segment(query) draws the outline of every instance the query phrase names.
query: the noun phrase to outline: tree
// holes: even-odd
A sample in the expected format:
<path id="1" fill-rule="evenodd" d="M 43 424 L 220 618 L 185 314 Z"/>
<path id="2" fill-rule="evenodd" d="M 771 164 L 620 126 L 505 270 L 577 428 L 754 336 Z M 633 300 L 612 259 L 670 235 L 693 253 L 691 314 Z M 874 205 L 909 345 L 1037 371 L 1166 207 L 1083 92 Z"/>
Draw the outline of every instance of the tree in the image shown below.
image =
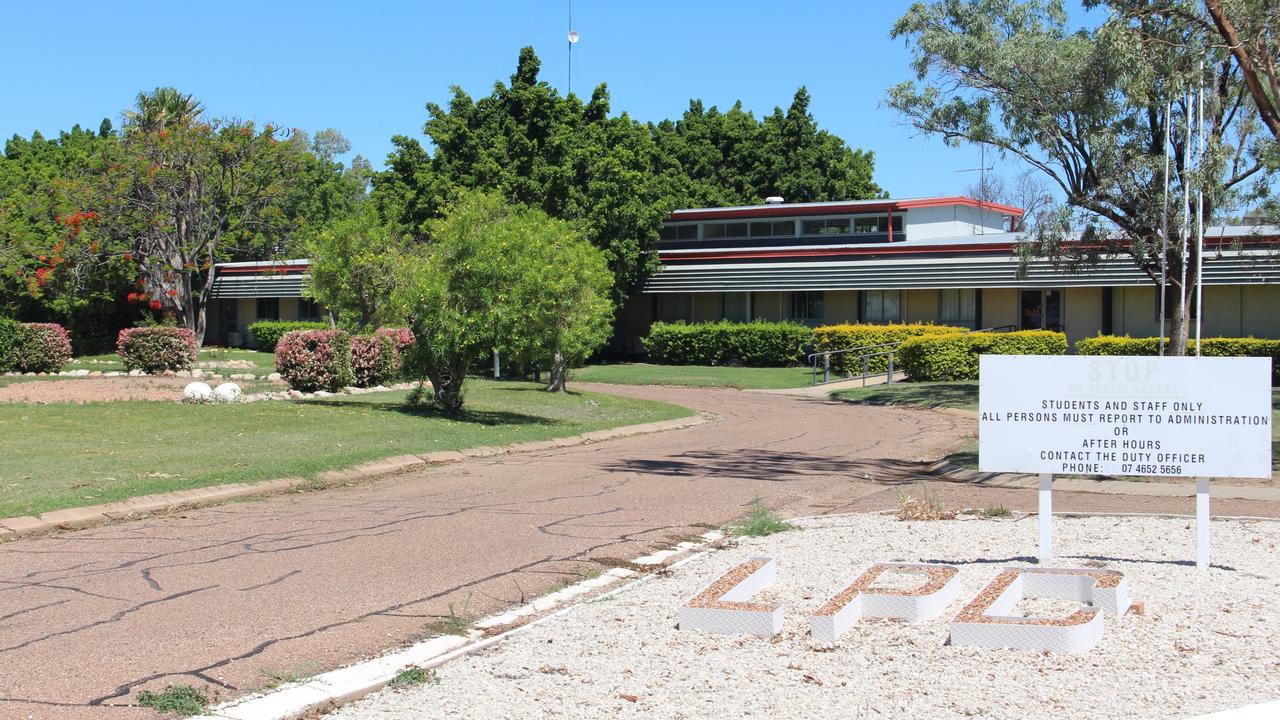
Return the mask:
<path id="1" fill-rule="evenodd" d="M 352 149 L 349 141 L 339 130 L 332 128 L 317 131 L 311 142 L 311 152 L 323 162 L 333 162 L 337 156 L 344 155 Z"/>
<path id="2" fill-rule="evenodd" d="M 607 273 L 598 251 L 578 235 L 569 223 L 554 219 L 539 210 L 510 204 L 496 193 L 463 192 L 444 218 L 427 224 L 432 242 L 418 244 L 405 254 L 394 294 L 395 302 L 418 337 L 406 366 L 425 375 L 433 386 L 435 407 L 448 414 L 458 414 L 463 404 L 463 387 L 468 368 L 495 349 L 508 356 L 529 358 L 558 352 L 564 358 L 588 352 L 605 339 L 611 307 L 607 301 Z"/>
<path id="3" fill-rule="evenodd" d="M 1114 15 L 1099 27 L 1077 30 L 1069 25 L 1061 3 L 1054 0 L 937 0 L 914 5 L 895 25 L 892 36 L 907 38 L 917 79 L 891 88 L 889 102 L 918 129 L 953 143 L 981 143 L 1025 161 L 1064 193 L 1067 205 L 1050 222 L 1040 221 L 1023 252 L 1083 266 L 1102 256 L 1127 256 L 1156 283 L 1161 277 L 1165 123 L 1182 127 L 1195 104 L 1183 101 L 1183 89 L 1205 86 L 1206 161 L 1196 168 L 1183 163 L 1184 139 L 1174 134 L 1170 197 L 1181 197 L 1183 187 L 1204 190 L 1207 218 L 1220 208 L 1266 196 L 1265 161 L 1247 110 L 1249 103 L 1234 56 L 1222 49 L 1205 46 L 1169 18 Z M 1178 300 L 1171 324 L 1171 354 L 1186 354 L 1189 299 L 1196 284 L 1194 243 L 1183 253 L 1183 234 L 1174 222 L 1164 259 Z M 1173 117 L 1166 117 L 1165 105 L 1173 101 Z"/>
<path id="4" fill-rule="evenodd" d="M 153 122 L 136 121 L 124 134 L 116 158 L 103 177 L 98 199 L 103 218 L 113 236 L 127 240 L 141 276 L 139 282 L 142 295 L 155 311 L 171 316 L 195 332 L 198 342 L 204 342 L 207 292 L 213 280 L 214 264 L 228 256 L 235 244 L 247 242 L 257 235 L 283 232 L 288 223 L 278 204 L 306 155 L 302 147 L 270 125 L 259 130 L 250 122 L 216 120 L 207 122 L 198 117 L 184 122 L 164 122 L 157 129 Z M 172 120 L 175 116 L 165 112 L 158 115 Z M 147 118 L 146 106 L 139 113 Z"/>
<path id="5" fill-rule="evenodd" d="M 158 87 L 150 93 L 141 92 L 137 95 L 134 107 L 123 112 L 126 132 L 148 133 L 163 129 L 186 126 L 196 121 L 204 112 L 203 105 L 192 95 L 182 93 L 172 87 Z"/>
<path id="6" fill-rule="evenodd" d="M 390 302 L 395 285 L 397 261 L 409 247 L 405 237 L 393 226 L 384 222 L 371 204 L 366 204 L 360 212 L 332 223 L 308 239 L 305 248 L 311 263 L 309 270 L 310 282 L 307 293 L 331 310 L 342 325 L 364 330 L 390 322 L 395 312 Z"/>

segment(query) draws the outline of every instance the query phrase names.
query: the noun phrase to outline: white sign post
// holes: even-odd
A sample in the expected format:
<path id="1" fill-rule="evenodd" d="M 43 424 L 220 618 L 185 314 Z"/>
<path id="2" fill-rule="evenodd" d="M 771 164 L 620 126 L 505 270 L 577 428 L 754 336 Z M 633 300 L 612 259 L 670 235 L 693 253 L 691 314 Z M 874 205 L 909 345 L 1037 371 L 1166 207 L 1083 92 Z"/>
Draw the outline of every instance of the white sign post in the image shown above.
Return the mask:
<path id="1" fill-rule="evenodd" d="M 1051 482 L 1054 474 L 1121 476 L 1196 477 L 1197 567 L 1209 566 L 1209 477 L 1268 478 L 1271 474 L 1270 358 L 1144 357 L 1117 356 L 1029 356 L 983 355 L 980 359 L 980 421 L 979 466 L 982 471 L 1039 473 L 1040 562 L 1052 558 L 1051 513 Z"/>

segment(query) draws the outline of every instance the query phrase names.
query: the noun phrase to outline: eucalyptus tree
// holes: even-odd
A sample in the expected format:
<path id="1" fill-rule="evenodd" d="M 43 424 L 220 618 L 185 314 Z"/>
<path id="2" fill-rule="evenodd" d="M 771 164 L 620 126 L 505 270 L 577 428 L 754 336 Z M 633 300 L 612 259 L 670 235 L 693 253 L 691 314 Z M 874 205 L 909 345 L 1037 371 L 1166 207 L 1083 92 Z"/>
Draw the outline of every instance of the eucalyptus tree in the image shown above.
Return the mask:
<path id="1" fill-rule="evenodd" d="M 1165 175 L 1164 145 L 1167 127 L 1184 128 L 1197 103 L 1187 100 L 1187 91 L 1205 88 L 1206 153 L 1200 165 L 1185 164 L 1186 133 L 1172 132 L 1170 195 L 1181 198 L 1184 189 L 1204 191 L 1207 218 L 1217 210 L 1259 201 L 1269 194 L 1267 148 L 1259 135 L 1256 114 L 1234 55 L 1168 16 L 1113 13 L 1097 27 L 1075 28 L 1058 0 L 939 0 L 915 4 L 896 22 L 891 36 L 905 39 L 911 51 L 916 78 L 889 89 L 889 103 L 918 130 L 953 143 L 981 143 L 1033 166 L 1065 196 L 1066 206 L 1035 228 L 1022 250 L 1025 256 L 1049 257 L 1070 267 L 1083 267 L 1103 256 L 1126 256 L 1156 284 L 1164 262 L 1176 298 L 1171 326 L 1170 354 L 1186 354 L 1189 300 L 1196 284 L 1196 249 L 1176 222 L 1170 223 L 1167 253 L 1162 242 Z M 1063 242 L 1078 229 L 1080 242 Z"/>

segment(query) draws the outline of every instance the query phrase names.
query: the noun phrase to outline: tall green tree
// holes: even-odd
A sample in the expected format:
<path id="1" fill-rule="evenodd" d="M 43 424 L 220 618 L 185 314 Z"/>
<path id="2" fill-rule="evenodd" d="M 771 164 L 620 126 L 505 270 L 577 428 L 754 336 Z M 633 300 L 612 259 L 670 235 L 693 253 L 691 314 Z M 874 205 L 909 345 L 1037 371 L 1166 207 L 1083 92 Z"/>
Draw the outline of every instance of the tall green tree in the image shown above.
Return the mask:
<path id="1" fill-rule="evenodd" d="M 393 225 L 384 222 L 371 203 L 367 203 L 355 214 L 331 223 L 308 239 L 305 248 L 310 261 L 308 294 L 333 312 L 342 326 L 366 330 L 391 322 L 395 317 L 391 300 L 395 284 L 398 261 L 409 248 L 408 238 Z"/>
<path id="2" fill-rule="evenodd" d="M 1184 101 L 1184 90 L 1205 87 L 1208 153 L 1201 167 L 1184 166 L 1185 137 L 1175 132 L 1170 180 L 1172 197 L 1181 197 L 1183 187 L 1204 190 L 1208 219 L 1219 209 L 1257 201 L 1269 192 L 1265 173 L 1267 163 L 1236 59 L 1223 48 L 1208 45 L 1178 22 L 1159 16 L 1134 17 L 1115 12 L 1098 27 L 1075 29 L 1059 0 L 939 0 L 916 4 L 894 25 L 893 36 L 907 40 L 917 78 L 891 88 L 888 102 L 922 132 L 953 142 L 986 144 L 1039 170 L 1067 199 L 1053 222 L 1040 221 L 1023 252 L 1083 266 L 1102 256 L 1127 256 L 1156 283 L 1164 259 L 1177 300 L 1171 308 L 1171 354 L 1186 354 L 1190 300 L 1196 283 L 1195 242 L 1183 253 L 1184 235 L 1174 221 L 1167 253 L 1162 252 L 1164 166 L 1163 146 L 1167 122 L 1182 129 L 1195 104 Z M 1063 242 L 1079 227 L 1082 242 Z M 1170 100 L 1174 109 L 1170 118 L 1164 110 Z"/>
<path id="3" fill-rule="evenodd" d="M 510 204 L 494 192 L 464 191 L 443 218 L 427 223 L 432 242 L 418 244 L 405 254 L 394 293 L 395 303 L 418 337 L 406 365 L 428 377 L 434 389 L 434 403 L 442 412 L 456 413 L 462 408 L 464 383 L 469 367 L 495 349 L 508 357 L 530 358 L 558 353 L 564 360 L 590 352 L 604 341 L 612 308 L 607 298 L 609 277 L 601 253 L 582 238 L 572 225 L 529 207 Z"/>

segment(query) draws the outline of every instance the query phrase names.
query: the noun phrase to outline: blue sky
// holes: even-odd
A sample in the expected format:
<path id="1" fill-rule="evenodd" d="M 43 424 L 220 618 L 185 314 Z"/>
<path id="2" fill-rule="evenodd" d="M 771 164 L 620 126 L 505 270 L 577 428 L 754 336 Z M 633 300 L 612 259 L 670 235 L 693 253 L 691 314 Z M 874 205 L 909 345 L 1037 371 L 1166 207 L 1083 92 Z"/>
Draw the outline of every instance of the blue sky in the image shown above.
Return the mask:
<path id="1" fill-rule="evenodd" d="M 478 97 L 512 73 L 520 46 L 533 45 L 543 62 L 542 78 L 563 90 L 567 80 L 567 1 L 536 2 L 226 2 L 214 4 L 61 2 L 56 13 L 31 2 L 6 9 L 6 41 L 0 47 L 0 64 L 11 69 L 0 89 L 0 137 L 56 132 L 78 123 L 95 129 L 104 115 L 116 122 L 139 90 L 170 84 L 199 97 L 213 115 L 258 119 L 312 131 L 335 126 L 351 140 L 354 150 L 381 167 L 394 133 L 421 136 L 426 101 L 445 102 L 454 83 Z M 692 97 L 726 108 L 738 99 L 759 115 L 788 104 L 797 86 L 808 86 L 818 123 L 853 146 L 876 152 L 875 180 L 897 197 L 961 193 L 976 175 L 956 171 L 979 166 L 978 148 L 948 148 L 939 140 L 915 136 L 884 103 L 887 87 L 911 76 L 904 43 L 887 38 L 893 22 L 908 7 L 906 2 L 649 1 L 575 0 L 574 24 L 582 39 L 573 51 L 573 89 L 584 96 L 599 82 L 609 83 L 614 111 L 647 120 L 679 117 Z M 1011 179 L 1021 168 L 996 161 L 997 171 Z"/>

